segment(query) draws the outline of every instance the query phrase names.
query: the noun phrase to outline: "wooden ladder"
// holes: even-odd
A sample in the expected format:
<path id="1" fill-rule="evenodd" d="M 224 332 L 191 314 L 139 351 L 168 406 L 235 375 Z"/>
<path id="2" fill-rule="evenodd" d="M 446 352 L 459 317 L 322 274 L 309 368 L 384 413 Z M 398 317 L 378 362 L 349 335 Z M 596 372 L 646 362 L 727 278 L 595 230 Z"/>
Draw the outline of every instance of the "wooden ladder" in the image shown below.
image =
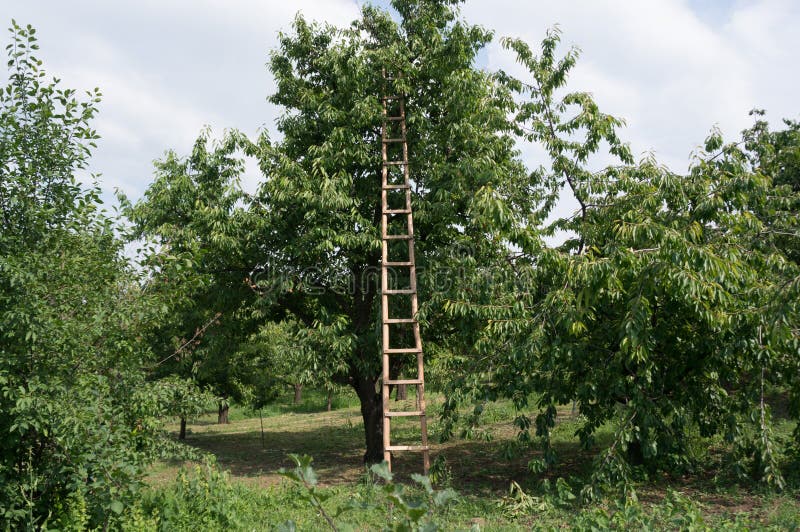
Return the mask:
<path id="1" fill-rule="evenodd" d="M 384 460 L 391 466 L 392 451 L 418 451 L 422 453 L 424 474 L 428 473 L 430 462 L 424 392 L 423 354 L 419 323 L 417 319 L 418 306 L 413 225 L 406 131 L 404 97 L 400 95 L 392 95 L 391 84 L 397 78 L 387 75 L 385 69 L 382 73 L 385 87 L 383 98 L 381 204 L 381 227 L 382 249 L 381 271 L 382 331 L 382 387 Z M 420 419 L 421 435 L 421 445 L 393 445 L 391 437 L 391 419 L 399 417 L 416 417 Z M 390 406 L 390 386 L 411 385 L 416 386 L 417 394 L 416 409 L 411 411 L 391 411 Z M 391 357 L 416 355 L 417 378 L 407 379 L 390 377 Z M 406 312 L 405 316 L 392 316 L 390 312 L 390 301 L 394 301 Z M 404 287 L 396 286 L 398 278 L 408 279 L 408 285 Z M 390 255 L 404 250 L 403 242 L 407 243 L 407 251 L 399 258 Z M 413 341 L 413 345 L 394 345 L 392 338 L 408 344 Z M 390 287 L 390 273 L 395 285 Z M 407 335 L 410 327 L 412 335 Z"/>

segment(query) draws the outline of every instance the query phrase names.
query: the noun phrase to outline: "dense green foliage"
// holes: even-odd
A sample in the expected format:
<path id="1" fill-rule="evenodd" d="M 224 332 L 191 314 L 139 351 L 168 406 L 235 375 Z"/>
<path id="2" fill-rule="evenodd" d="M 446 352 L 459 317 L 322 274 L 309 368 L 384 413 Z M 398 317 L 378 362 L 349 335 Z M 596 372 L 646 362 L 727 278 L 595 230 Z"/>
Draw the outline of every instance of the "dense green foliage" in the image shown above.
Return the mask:
<path id="1" fill-rule="evenodd" d="M 127 236 L 141 247 L 142 265 L 151 276 L 143 289 L 146 294 L 160 299 L 168 307 L 167 318 L 145 341 L 160 358 L 154 373 L 158 375 L 175 374 L 211 388 L 222 398 L 241 400 L 246 393 L 250 373 L 259 369 L 246 358 L 237 357 L 239 345 L 254 327 L 243 309 L 252 301 L 253 292 L 245 281 L 251 268 L 248 263 L 247 250 L 253 239 L 250 215 L 241 203 L 247 200 L 238 183 L 244 162 L 235 153 L 242 140 L 233 133 L 218 143 L 211 143 L 206 131 L 197 139 L 190 157 L 182 158 L 171 152 L 156 164 L 156 176 L 142 199 L 133 205 L 122 196 L 123 212 L 132 224 Z"/>
<path id="2" fill-rule="evenodd" d="M 392 4 L 401 16 L 398 24 L 384 11 L 365 6 L 361 19 L 345 30 L 316 25 L 298 16 L 292 34 L 283 35 L 278 49 L 273 52 L 270 67 L 277 81 L 277 91 L 270 100 L 286 109 L 277 126 L 284 137 L 263 154 L 261 163 L 267 178 L 257 194 L 255 206 L 264 219 L 259 236 L 263 251 L 264 274 L 258 279 L 273 304 L 285 309 L 306 326 L 339 327 L 339 336 L 352 339 L 348 350 L 332 350 L 326 367 L 335 381 L 352 386 L 360 397 L 366 433 L 367 462 L 382 460 L 381 398 L 375 387 L 380 374 L 379 344 L 375 326 L 379 307 L 377 276 L 380 255 L 379 212 L 380 129 L 382 110 L 377 96 L 386 88 L 381 69 L 403 76 L 394 89 L 405 92 L 415 215 L 416 255 L 418 268 L 431 271 L 452 255 L 450 250 L 468 246 L 488 259 L 504 255 L 502 244 L 483 237 L 493 220 L 486 215 L 486 203 L 498 197 L 518 209 L 529 209 L 528 181 L 516 155 L 506 116 L 513 103 L 510 94 L 488 74 L 472 67 L 478 50 L 489 41 L 491 33 L 457 19 L 454 10 L 445 3 L 397 1 Z M 431 278 L 423 286 L 422 299 L 438 288 Z M 453 335 L 454 328 L 438 328 L 437 335 Z"/>
<path id="3" fill-rule="evenodd" d="M 148 382 L 143 368 L 150 362 L 150 352 L 139 339 L 162 316 L 157 300 L 142 295 L 136 279 L 121 256 L 121 242 L 115 237 L 113 222 L 99 210 L 98 190 L 80 185 L 75 176 L 86 167 L 96 135 L 90 126 L 100 94 L 94 90 L 83 100 L 47 77 L 36 57 L 35 30 L 14 25 L 9 50 L 9 80 L 0 93 L 0 224 L 0 434 L 0 518 L 9 528 L 63 527 L 105 523 L 112 512 L 119 512 L 139 487 L 142 469 L 167 450 L 160 441 L 161 419 L 173 411 L 178 396 L 186 406 L 197 393 L 180 381 Z"/>
<path id="4" fill-rule="evenodd" d="M 557 60 L 558 33 L 544 40 L 540 57 L 519 41 L 506 42 L 533 77 L 529 84 L 509 78 L 509 84 L 522 95 L 516 120 L 526 139 L 544 144 L 551 157 L 551 168 L 543 170 L 542 219 L 552 206 L 550 194 L 568 186 L 580 206 L 575 215 L 543 228 L 543 234 L 565 229 L 570 238 L 556 250 L 511 239 L 520 250 L 509 261 L 513 284 L 493 286 L 483 302 L 465 294 L 447 304 L 453 314 L 483 321 L 483 334 L 475 344 L 477 357 L 468 373 L 479 372 L 492 384 L 472 386 L 473 395 L 512 398 L 524 410 L 532 393 L 537 393 L 535 431 L 545 447 L 544 459 L 531 461 L 530 468 L 537 472 L 557 462 L 548 437 L 556 421 L 556 406 L 575 402 L 585 422 L 576 434 L 587 449 L 594 445 L 594 433 L 607 422 L 616 426 L 613 441 L 598 454 L 593 477 L 582 495 L 592 498 L 598 487 L 629 480 L 634 473 L 662 468 L 675 473 L 693 468 L 689 434 L 724 435 L 730 446 L 732 465 L 739 475 L 782 486 L 778 445 L 771 435 L 770 407 L 764 395 L 776 387 L 794 396 L 797 370 L 800 274 L 792 255 L 798 236 L 797 196 L 789 184 L 797 146 L 791 145 L 792 131 L 771 134 L 762 122 L 746 133 L 744 143 L 726 145 L 717 133 L 711 135 L 687 175 L 677 175 L 648 158 L 636 164 L 613 130 L 621 122 L 600 113 L 588 94 L 569 93 L 559 99 L 553 93 L 564 86 L 576 52 Z M 585 163 L 603 142 L 622 164 L 591 173 Z M 525 442 L 531 422 L 524 414 L 517 421 Z"/>

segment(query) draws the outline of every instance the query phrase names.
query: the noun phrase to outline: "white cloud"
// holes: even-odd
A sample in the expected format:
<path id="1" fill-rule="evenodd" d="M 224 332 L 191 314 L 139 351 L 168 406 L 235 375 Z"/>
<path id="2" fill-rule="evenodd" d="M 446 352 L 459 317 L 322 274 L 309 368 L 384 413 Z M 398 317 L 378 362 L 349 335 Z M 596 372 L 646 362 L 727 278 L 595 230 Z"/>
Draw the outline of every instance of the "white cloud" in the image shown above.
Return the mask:
<path id="1" fill-rule="evenodd" d="M 186 154 L 203 126 L 209 124 L 218 135 L 224 128 L 237 127 L 253 135 L 261 127 L 272 128 L 278 111 L 265 100 L 274 87 L 266 66 L 269 50 L 277 44 L 278 30 L 289 30 L 295 14 L 300 10 L 309 18 L 346 26 L 359 14 L 355 0 L 197 0 L 106 2 L 99 0 L 75 0 L 68 3 L 51 0 L 35 2 L 5 2 L 0 5 L 0 20 L 36 26 L 41 46 L 39 55 L 49 73 L 63 79 L 63 86 L 82 90 L 100 86 L 104 97 L 95 126 L 102 137 L 92 163 L 92 171 L 102 174 L 102 185 L 107 192 L 116 187 L 135 197 L 142 193 L 152 176 L 152 162 L 170 148 Z M 255 179 L 247 178 L 247 188 L 255 188 Z"/>
<path id="2" fill-rule="evenodd" d="M 568 2 L 500 0 L 475 0 L 466 4 L 463 11 L 468 20 L 495 29 L 498 36 L 520 37 L 536 48 L 550 26 L 560 24 L 564 46 L 577 45 L 582 49 L 581 57 L 571 76 L 570 89 L 592 92 L 602 110 L 627 120 L 628 127 L 620 133 L 622 138 L 630 141 L 635 154 L 654 152 L 659 160 L 677 171 L 685 171 L 689 163 L 689 155 L 705 138 L 713 126 L 718 126 L 730 140 L 751 123 L 748 112 L 752 107 L 766 107 L 772 118 L 798 117 L 795 91 L 800 75 L 793 65 L 793 57 L 800 48 L 800 3 L 790 0 L 761 0 L 713 3 L 713 10 L 700 11 L 697 1 L 677 0 L 577 0 Z M 522 74 L 513 57 L 494 43 L 487 54 L 489 67 L 509 69 L 517 75 Z M 559 216 L 571 213 L 575 207 L 573 198 L 566 198 L 557 208 Z"/>
<path id="3" fill-rule="evenodd" d="M 782 117 L 799 118 L 796 87 L 800 81 L 800 74 L 796 68 L 797 52 L 800 48 L 800 33 L 796 30 L 800 22 L 800 3 L 793 0 L 762 0 L 741 6 L 732 13 L 729 22 L 724 26 L 723 30 L 747 62 L 749 69 L 748 73 L 755 97 L 751 105 L 767 109 L 774 119 Z"/>
<path id="4" fill-rule="evenodd" d="M 544 2 L 519 3 L 512 0 L 487 1 L 477 0 L 464 7 L 467 18 L 497 29 L 497 34 L 521 37 L 536 47 L 548 28 L 559 22 L 565 45 L 578 45 L 582 50 L 581 58 L 573 72 L 570 85 L 572 89 L 592 92 L 603 110 L 626 119 L 629 126 L 622 134 L 632 142 L 635 153 L 654 150 L 664 161 L 677 169 L 685 168 L 689 152 L 700 143 L 713 125 L 717 123 L 732 135 L 747 123 L 747 112 L 755 103 L 750 66 L 739 49 L 726 34 L 707 25 L 682 1 L 657 1 L 625 2 L 612 0 L 580 1 L 566 3 Z M 507 68 L 514 58 L 494 44 L 489 56 L 490 66 Z"/>
<path id="5" fill-rule="evenodd" d="M 39 31 L 42 58 L 50 72 L 63 78 L 66 86 L 80 88 L 102 87 L 104 98 L 96 126 L 104 137 L 94 159 L 94 170 L 102 173 L 106 189 L 116 185 L 137 196 L 152 176 L 151 161 L 170 148 L 186 154 L 202 125 L 209 124 L 219 133 L 223 127 L 237 127 L 252 134 L 260 127 L 272 128 L 279 111 L 265 101 L 274 86 L 265 65 L 279 29 L 288 30 L 297 11 L 314 20 L 345 26 L 359 14 L 356 0 L 152 0 L 109 2 L 100 0 L 40 1 L 8 0 L 0 4 L 0 20 L 33 24 Z M 576 44 L 584 51 L 571 79 L 571 88 L 592 91 L 604 111 L 625 118 L 630 126 L 621 134 L 631 141 L 635 154 L 653 150 L 661 160 L 677 170 L 685 170 L 689 154 L 716 124 L 731 138 L 750 123 L 746 112 L 753 107 L 766 107 L 773 119 L 785 116 L 798 118 L 795 91 L 800 75 L 794 65 L 796 52 L 800 47 L 800 3 L 793 0 L 574 0 L 566 3 L 549 0 L 468 0 L 462 11 L 469 20 L 497 30 L 497 35 L 520 36 L 536 47 L 548 27 L 560 22 L 565 45 Z M 514 68 L 513 58 L 494 43 L 485 55 L 490 67 Z"/>

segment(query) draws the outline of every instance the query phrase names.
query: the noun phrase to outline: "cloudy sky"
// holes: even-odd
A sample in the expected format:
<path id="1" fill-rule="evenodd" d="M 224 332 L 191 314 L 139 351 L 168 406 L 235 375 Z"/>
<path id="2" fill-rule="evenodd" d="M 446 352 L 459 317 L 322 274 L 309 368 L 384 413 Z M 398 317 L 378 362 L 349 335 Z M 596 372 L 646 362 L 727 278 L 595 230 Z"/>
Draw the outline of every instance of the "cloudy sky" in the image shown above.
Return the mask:
<path id="1" fill-rule="evenodd" d="M 275 86 L 264 65 L 281 29 L 287 31 L 297 10 L 309 18 L 344 26 L 357 16 L 361 0 L 143 0 L 134 1 L 72 0 L 1 0 L 0 17 L 7 27 L 12 19 L 37 27 L 45 67 L 68 87 L 80 89 L 100 87 L 104 96 L 96 126 L 102 138 L 93 160 L 93 171 L 102 174 L 101 184 L 107 192 L 116 187 L 137 198 L 151 179 L 152 162 L 170 148 L 186 154 L 201 128 L 207 125 L 217 132 L 233 126 L 253 135 L 261 127 L 273 130 L 278 110 L 265 101 Z M 522 37 L 535 46 L 554 23 L 561 26 L 564 44 L 580 46 L 583 55 L 571 79 L 572 89 L 592 91 L 604 111 L 626 118 L 628 126 L 623 133 L 637 154 L 654 151 L 660 160 L 678 171 L 685 170 L 691 153 L 715 125 L 731 138 L 750 123 L 747 113 L 753 107 L 765 108 L 775 124 L 783 117 L 800 118 L 797 89 L 800 78 L 797 56 L 800 44 L 800 0 L 468 0 L 461 11 L 467 20 L 496 30 L 497 36 Z M 480 56 L 486 67 L 514 69 L 513 58 L 494 45 Z M 258 176 L 248 176 L 246 186 L 253 189 Z M 527 150 L 528 157 L 535 157 L 535 150 Z"/>

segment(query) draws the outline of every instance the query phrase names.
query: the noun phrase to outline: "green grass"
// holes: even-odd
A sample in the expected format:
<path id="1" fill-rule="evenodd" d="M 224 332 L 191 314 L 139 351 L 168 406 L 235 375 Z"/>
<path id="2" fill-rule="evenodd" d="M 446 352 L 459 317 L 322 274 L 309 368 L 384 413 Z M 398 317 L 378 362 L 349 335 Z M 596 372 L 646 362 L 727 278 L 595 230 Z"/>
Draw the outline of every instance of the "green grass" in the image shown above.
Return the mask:
<path id="1" fill-rule="evenodd" d="M 800 524 L 800 507 L 794 491 L 778 494 L 760 492 L 757 488 L 735 484 L 719 471 L 719 442 L 705 443 L 701 451 L 709 466 L 694 474 L 680 477 L 660 476 L 637 486 L 639 504 L 621 507 L 610 499 L 585 508 L 543 493 L 541 480 L 584 476 L 596 450 L 582 450 L 573 434 L 580 423 L 567 406 L 559 411 L 559 421 L 552 438 L 562 460 L 557 470 L 539 476 L 528 473 L 526 464 L 538 451 L 507 452 L 515 446 L 516 430 L 511 423 L 516 414 L 509 402 L 486 405 L 482 437 L 470 440 L 458 439 L 434 446 L 433 456 L 439 466 L 440 480 L 460 493 L 460 499 L 436 517 L 446 530 L 464 530 L 478 524 L 483 530 L 527 530 L 533 527 L 614 527 L 613 517 L 630 519 L 630 528 L 662 528 L 681 519 L 697 519 L 706 526 L 735 528 L 740 525 L 794 529 Z M 229 425 L 217 425 L 215 413 L 190 422 L 186 443 L 214 455 L 221 469 L 228 472 L 238 503 L 249 517 L 233 528 L 265 530 L 287 519 L 294 519 L 300 530 L 320 528 L 323 524 L 316 512 L 298 497 L 297 487 L 288 484 L 277 472 L 278 468 L 292 466 L 288 453 L 312 455 L 320 483 L 331 497 L 325 504 L 330 510 L 352 501 L 385 503 L 381 494 L 369 480 L 362 463 L 363 428 L 356 396 L 347 390 L 336 395 L 332 412 L 326 412 L 326 394 L 305 389 L 302 403 L 294 405 L 290 393 L 260 413 L 232 405 Z M 181 463 L 163 463 L 152 469 L 149 480 L 154 498 L 172 493 Z M 350 513 L 346 520 L 356 524 L 358 529 L 371 530 L 387 524 L 385 512 L 374 509 Z M 393 468 L 401 481 L 409 482 L 409 474 L 421 470 L 421 460 L 418 454 L 402 453 L 395 458 Z M 393 439 L 412 442 L 419 437 L 419 424 L 405 419 L 393 425 Z M 433 437 L 440 432 L 437 416 L 442 398 L 431 393 L 429 431 Z M 524 494 L 508 495 L 512 481 L 522 488 Z M 610 430 L 598 432 L 599 446 L 610 437 Z M 788 433 L 793 425 L 787 420 L 779 426 L 780 432 Z M 686 498 L 669 495 L 672 491 Z"/>

